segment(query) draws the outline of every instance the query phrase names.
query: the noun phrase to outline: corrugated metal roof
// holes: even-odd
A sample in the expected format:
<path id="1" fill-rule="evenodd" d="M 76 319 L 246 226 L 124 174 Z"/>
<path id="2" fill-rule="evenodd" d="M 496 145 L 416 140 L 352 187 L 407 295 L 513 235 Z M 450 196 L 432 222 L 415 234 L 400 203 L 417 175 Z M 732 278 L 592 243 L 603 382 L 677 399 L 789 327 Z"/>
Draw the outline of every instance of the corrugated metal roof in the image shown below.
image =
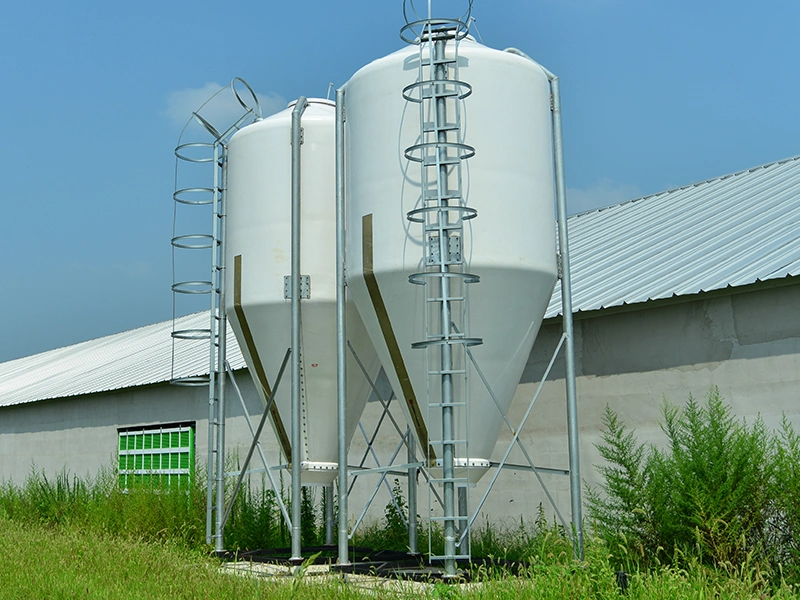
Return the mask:
<path id="1" fill-rule="evenodd" d="M 744 285 L 762 281 L 800 275 L 800 156 L 569 217 L 569 225 L 574 311 L 589 311 Z M 0 406 L 114 390 L 169 381 L 172 376 L 172 320 L 0 364 Z M 199 375 L 208 373 L 208 341 L 183 342 L 176 353 L 175 377 Z M 208 312 L 181 317 L 174 326 L 177 330 L 208 327 Z M 228 333 L 228 360 L 234 369 L 245 367 L 243 358 L 230 329 Z M 560 315 L 560 290 L 557 286 L 545 317 Z"/>
<path id="2" fill-rule="evenodd" d="M 573 311 L 589 311 L 745 285 L 768 280 L 800 275 L 800 160 L 800 156 L 573 216 L 568 219 L 572 281 Z M 545 316 L 552 317 L 561 314 L 560 284 L 558 284 Z"/>
<path id="3" fill-rule="evenodd" d="M 0 407 L 42 400 L 108 391 L 169 381 L 173 377 L 172 360 L 172 341 L 173 320 L 167 321 L 53 350 L 0 364 Z M 176 344 L 174 377 L 204 375 L 208 373 L 209 352 L 207 340 L 178 340 Z M 176 329 L 192 329 L 209 328 L 208 311 L 177 318 L 174 325 Z M 230 328 L 227 337 L 227 358 L 233 369 L 246 366 Z"/>

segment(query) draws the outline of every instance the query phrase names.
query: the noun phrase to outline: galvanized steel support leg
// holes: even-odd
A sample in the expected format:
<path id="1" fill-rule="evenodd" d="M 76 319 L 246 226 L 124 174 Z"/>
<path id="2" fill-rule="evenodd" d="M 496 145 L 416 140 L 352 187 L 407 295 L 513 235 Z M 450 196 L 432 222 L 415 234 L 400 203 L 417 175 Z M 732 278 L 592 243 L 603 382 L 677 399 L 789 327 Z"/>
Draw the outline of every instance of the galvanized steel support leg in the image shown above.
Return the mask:
<path id="1" fill-rule="evenodd" d="M 292 378 L 291 401 L 291 427 L 292 447 L 291 468 L 292 474 L 291 489 L 292 507 L 291 550 L 291 562 L 302 562 L 301 537 L 301 451 L 302 445 L 300 423 L 301 386 L 300 367 L 301 354 L 300 349 L 300 299 L 301 292 L 300 283 L 301 271 L 300 267 L 301 203 L 301 121 L 303 113 L 308 105 L 307 99 L 302 96 L 297 100 L 292 113 L 291 138 L 291 161 L 292 165 L 291 182 L 291 328 L 291 374 Z"/>
<path id="2" fill-rule="evenodd" d="M 556 186 L 558 215 L 559 249 L 561 260 L 561 278 L 563 331 L 566 338 L 565 353 L 568 439 L 569 451 L 571 502 L 573 532 L 576 558 L 583 559 L 583 540 L 579 440 L 575 363 L 574 337 L 569 253 L 566 193 L 561 116 L 560 90 L 558 77 L 548 72 L 551 85 L 553 108 L 553 128 L 556 174 Z"/>
<path id="3" fill-rule="evenodd" d="M 334 541 L 334 513 L 333 500 L 334 496 L 333 491 L 333 483 L 324 486 L 325 514 L 325 545 L 333 545 Z"/>
<path id="4" fill-rule="evenodd" d="M 418 532 L 417 511 L 417 467 L 409 467 L 407 487 L 408 500 L 407 504 L 408 510 L 409 553 L 414 555 L 418 554 L 418 541 L 417 536 Z M 407 461 L 409 465 L 416 463 L 415 440 L 409 427 L 407 430 Z"/>
<path id="5" fill-rule="evenodd" d="M 466 486 L 458 486 L 458 510 L 459 522 L 458 533 L 460 542 L 459 547 L 460 554 L 466 555 L 470 554 L 470 539 L 468 533 L 469 518 L 468 507 L 468 490 Z"/>
<path id="6" fill-rule="evenodd" d="M 338 464 L 338 565 L 349 564 L 348 551 L 348 493 L 347 470 L 346 419 L 346 320 L 345 316 L 346 302 L 345 256 L 345 198 L 344 175 L 344 149 L 345 91 L 339 88 L 336 92 L 336 123 L 335 127 L 336 161 L 335 165 L 336 175 L 336 277 L 337 286 L 336 307 L 337 381 L 337 428 Z"/>

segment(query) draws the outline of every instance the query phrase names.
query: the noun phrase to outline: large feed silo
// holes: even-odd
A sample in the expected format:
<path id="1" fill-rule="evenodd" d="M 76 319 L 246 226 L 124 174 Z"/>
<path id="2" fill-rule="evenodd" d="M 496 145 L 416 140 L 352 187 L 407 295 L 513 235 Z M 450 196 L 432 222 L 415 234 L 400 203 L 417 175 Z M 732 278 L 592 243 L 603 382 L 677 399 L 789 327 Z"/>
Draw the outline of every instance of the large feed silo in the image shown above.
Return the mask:
<path id="1" fill-rule="evenodd" d="M 503 420 L 517 387 L 557 278 L 555 227 L 555 191 L 550 84 L 546 73 L 537 63 L 515 54 L 488 48 L 467 36 L 465 31 L 444 26 L 422 33 L 429 38 L 363 66 L 345 85 L 347 115 L 345 120 L 348 286 L 391 383 L 436 474 L 449 443 L 456 474 L 445 474 L 444 479 L 475 482 L 487 471 Z M 452 422 L 452 439 L 442 425 L 448 414 L 442 405 L 464 408 Z M 439 348 L 454 347 L 447 363 Z M 449 400 L 443 400 L 445 386 L 451 387 Z M 470 346 L 474 363 L 466 357 L 465 347 Z"/>
<path id="2" fill-rule="evenodd" d="M 292 103 L 289 108 L 242 129 L 230 139 L 227 157 L 226 312 L 262 400 L 266 403 L 286 350 L 291 346 L 291 244 L 292 150 L 291 143 Z M 303 115 L 300 228 L 301 232 L 300 372 L 301 484 L 331 484 L 337 475 L 336 327 L 335 202 L 335 107 L 331 101 L 311 99 Z M 280 385 L 270 416 L 282 453 L 291 461 L 291 382 L 287 372 Z M 375 352 L 353 304 L 347 306 L 348 339 L 373 378 L 379 369 Z M 349 444 L 371 389 L 366 378 L 355 376 L 349 379 L 346 437 Z M 357 373 L 357 365 L 348 363 Z"/>

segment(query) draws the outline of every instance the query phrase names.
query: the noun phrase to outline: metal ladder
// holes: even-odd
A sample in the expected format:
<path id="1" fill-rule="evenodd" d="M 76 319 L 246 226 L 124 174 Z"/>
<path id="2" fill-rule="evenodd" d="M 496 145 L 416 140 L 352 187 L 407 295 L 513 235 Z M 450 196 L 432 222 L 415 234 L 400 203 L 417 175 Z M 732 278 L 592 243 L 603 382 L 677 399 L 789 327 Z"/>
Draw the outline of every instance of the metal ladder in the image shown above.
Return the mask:
<path id="1" fill-rule="evenodd" d="M 227 143 L 232 135 L 250 122 L 261 118 L 261 111 L 256 94 L 245 81 L 237 77 L 230 83 L 230 89 L 245 112 L 222 133 L 200 114 L 202 107 L 226 88 L 221 89 L 192 114 L 187 125 L 198 122 L 211 136 L 213 141 L 180 143 L 175 147 L 176 165 L 176 183 L 173 198 L 175 205 L 172 244 L 173 260 L 173 293 L 172 368 L 170 384 L 182 386 L 208 386 L 208 435 L 206 537 L 207 544 L 215 541 L 217 552 L 223 549 L 222 519 L 224 510 L 225 408 L 225 373 L 227 321 L 225 313 L 225 200 L 227 169 Z M 177 328 L 176 323 L 182 308 L 181 297 L 194 297 L 209 294 L 209 323 L 207 328 Z M 208 375 L 176 374 L 176 356 L 196 352 L 198 342 L 208 342 Z M 208 278 L 196 271 L 189 278 L 177 275 L 176 255 L 204 251 L 210 260 L 210 272 Z M 181 214 L 189 223 L 210 209 L 211 215 L 211 233 L 176 233 Z M 195 167 L 190 174 L 191 184 L 179 186 L 179 174 L 182 167 Z M 237 83 L 245 87 L 252 100 L 252 107 L 245 102 L 237 89 Z M 196 177 L 203 177 L 199 185 L 194 185 Z"/>
<path id="2" fill-rule="evenodd" d="M 411 347 L 426 350 L 428 423 L 434 410 L 441 410 L 442 435 L 440 440 L 429 440 L 428 465 L 442 466 L 442 477 L 429 479 L 431 484 L 438 483 L 443 487 L 443 516 L 431 516 L 428 524 L 442 522 L 446 546 L 443 555 L 434 555 L 429 547 L 430 560 L 444 560 L 447 575 L 455 575 L 456 559 L 470 560 L 469 545 L 457 552 L 457 532 L 467 527 L 469 509 L 462 506 L 463 515 L 456 515 L 455 488 L 469 489 L 469 424 L 466 347 L 481 344 L 483 340 L 465 335 L 467 305 L 466 284 L 478 282 L 480 278 L 465 271 L 464 222 L 477 216 L 477 211 L 465 205 L 462 182 L 463 162 L 476 154 L 474 148 L 464 143 L 461 120 L 461 101 L 472 93 L 472 87 L 458 78 L 458 45 L 467 33 L 469 20 L 434 19 L 429 16 L 407 24 L 400 33 L 403 40 L 419 45 L 419 80 L 403 89 L 403 98 L 420 106 L 420 133 L 418 142 L 404 150 L 405 159 L 420 164 L 421 178 L 421 194 L 418 207 L 407 213 L 407 220 L 423 225 L 424 270 L 408 277 L 411 284 L 425 285 L 425 340 L 413 343 Z M 467 472 L 465 477 L 455 477 L 456 465 Z M 408 32 L 414 32 L 417 36 L 412 41 Z"/>

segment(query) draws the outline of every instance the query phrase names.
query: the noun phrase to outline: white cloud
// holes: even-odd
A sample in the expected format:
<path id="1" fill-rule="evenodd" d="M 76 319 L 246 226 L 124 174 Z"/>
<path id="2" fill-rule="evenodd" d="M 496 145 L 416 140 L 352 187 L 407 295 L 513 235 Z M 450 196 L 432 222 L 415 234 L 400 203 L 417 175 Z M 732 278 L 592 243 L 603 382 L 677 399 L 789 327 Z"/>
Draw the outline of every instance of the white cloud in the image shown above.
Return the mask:
<path id="1" fill-rule="evenodd" d="M 620 203 L 640 197 L 641 193 L 638 187 L 634 184 L 618 183 L 604 177 L 584 189 L 576 188 L 568 188 L 567 197 L 568 213 L 572 214 Z"/>
<path id="2" fill-rule="evenodd" d="M 243 113 L 243 109 L 232 92 L 229 85 L 223 85 L 213 82 L 207 82 L 204 86 L 197 88 L 188 88 L 171 92 L 167 97 L 167 106 L 160 114 L 179 126 L 185 125 L 190 119 L 193 112 L 197 112 L 217 129 L 223 131 L 237 120 Z M 286 108 L 287 100 L 274 91 L 267 94 L 256 94 L 264 117 Z M 241 86 L 236 87 L 245 102 L 249 101 L 249 92 Z"/>

